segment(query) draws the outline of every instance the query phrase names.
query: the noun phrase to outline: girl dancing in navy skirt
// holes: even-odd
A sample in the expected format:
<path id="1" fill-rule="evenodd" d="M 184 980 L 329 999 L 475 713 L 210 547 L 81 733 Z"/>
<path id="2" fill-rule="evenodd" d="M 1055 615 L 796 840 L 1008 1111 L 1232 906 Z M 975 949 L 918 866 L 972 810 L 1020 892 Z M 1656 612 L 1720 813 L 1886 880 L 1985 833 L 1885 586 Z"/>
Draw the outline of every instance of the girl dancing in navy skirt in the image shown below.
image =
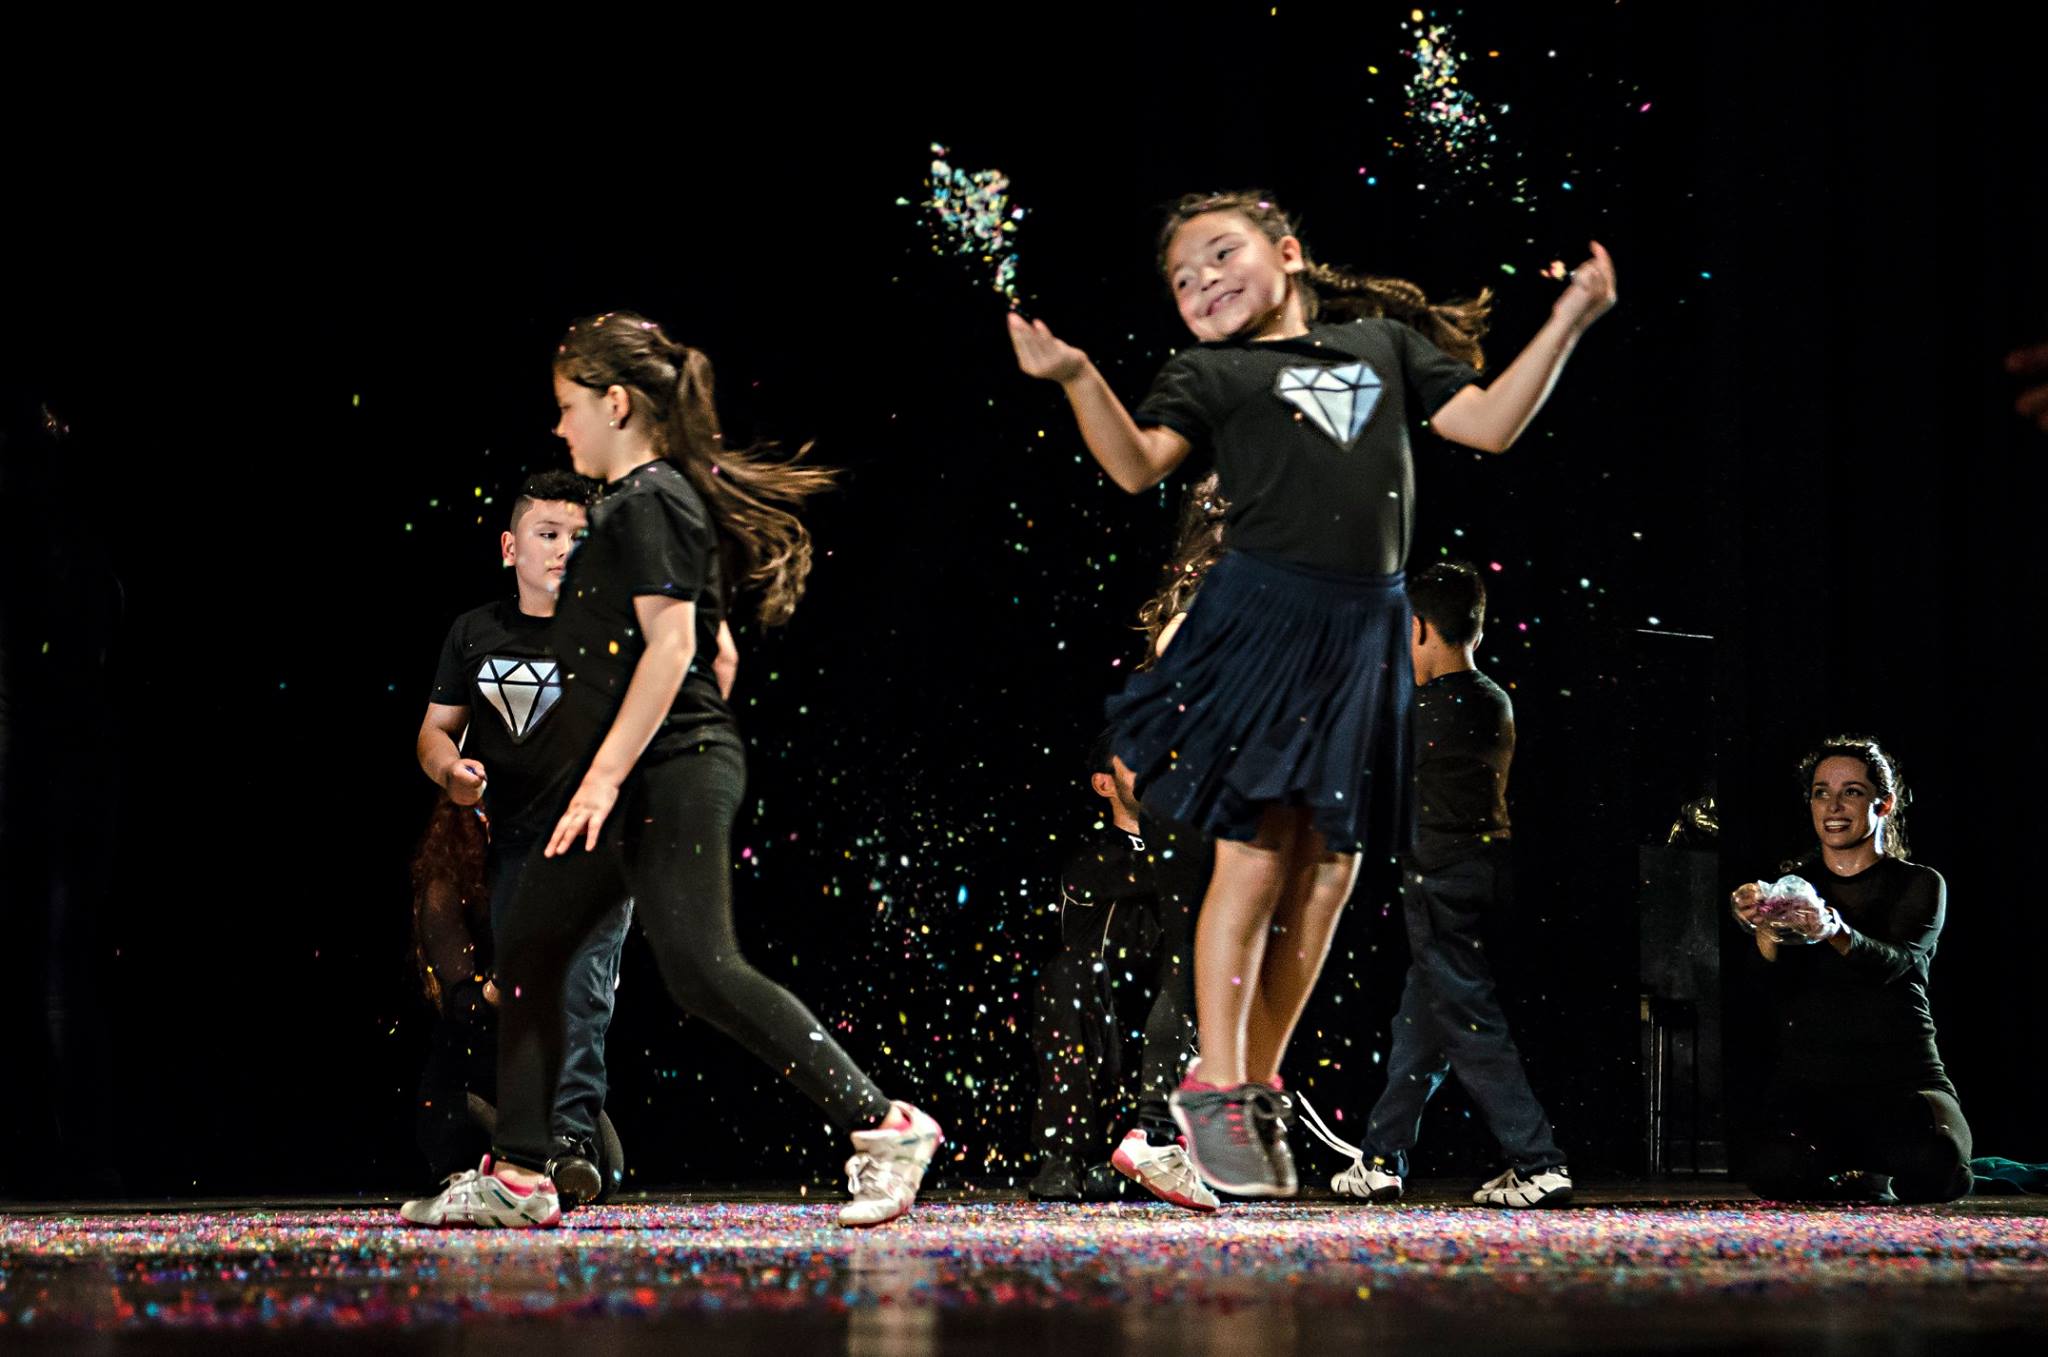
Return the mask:
<path id="1" fill-rule="evenodd" d="M 1159 262 L 1182 318 L 1198 342 L 1168 362 L 1134 415 L 1083 352 L 1013 313 L 1007 323 L 1022 371 L 1063 385 L 1089 449 L 1117 485 L 1134 494 L 1156 484 L 1195 453 L 1217 472 L 1228 509 L 1225 556 L 1213 567 L 1170 649 L 1110 703 L 1114 753 L 1131 770 L 1148 811 L 1218 835 L 1215 869 L 1198 922 L 1194 961 L 1201 1060 L 1173 1097 L 1174 1114 L 1202 1177 L 1236 1196 L 1286 1197 L 1296 1190 L 1279 1072 L 1288 1041 L 1320 971 L 1368 837 L 1384 852 L 1405 843 L 1407 767 L 1402 732 L 1411 686 L 1402 573 L 1414 517 L 1409 420 L 1426 417 L 1441 436 L 1477 449 L 1505 451 L 1539 410 L 1581 333 L 1616 300 L 1613 263 L 1597 243 L 1528 348 L 1487 386 L 1478 375 L 1488 299 L 1433 307 L 1412 283 L 1345 272 L 1311 261 L 1284 211 L 1262 192 L 1184 198 L 1160 233 Z M 1340 324 L 1319 319 L 1340 308 L 1359 318 Z"/>

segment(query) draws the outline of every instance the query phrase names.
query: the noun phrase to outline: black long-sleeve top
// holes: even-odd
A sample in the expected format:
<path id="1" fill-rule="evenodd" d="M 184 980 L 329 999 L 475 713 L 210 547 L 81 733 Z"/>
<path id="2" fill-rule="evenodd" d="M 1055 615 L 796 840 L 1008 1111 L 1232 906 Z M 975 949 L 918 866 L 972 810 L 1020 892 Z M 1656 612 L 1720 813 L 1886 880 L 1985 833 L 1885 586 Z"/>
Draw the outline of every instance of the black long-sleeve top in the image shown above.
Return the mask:
<path id="1" fill-rule="evenodd" d="M 1781 1080 L 1838 1085 L 1954 1091 L 1939 1056 L 1928 993 L 1930 966 L 1945 919 L 1946 884 L 1939 872 L 1919 864 L 1888 858 L 1852 877 L 1834 876 L 1816 862 L 1798 870 L 1850 927 L 1848 951 L 1839 954 L 1829 943 L 1781 945 L 1770 969 L 1775 990 Z"/>

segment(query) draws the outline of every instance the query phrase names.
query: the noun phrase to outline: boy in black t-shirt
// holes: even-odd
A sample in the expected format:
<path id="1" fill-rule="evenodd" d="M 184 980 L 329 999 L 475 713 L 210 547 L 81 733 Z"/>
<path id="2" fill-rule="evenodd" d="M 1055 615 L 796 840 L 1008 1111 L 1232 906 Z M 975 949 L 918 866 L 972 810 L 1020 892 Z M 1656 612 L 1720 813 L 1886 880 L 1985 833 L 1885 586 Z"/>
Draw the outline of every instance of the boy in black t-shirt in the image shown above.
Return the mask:
<path id="1" fill-rule="evenodd" d="M 1357 1162 L 1331 1182 L 1334 1191 L 1378 1202 L 1398 1201 L 1424 1105 L 1454 1071 L 1510 1162 L 1509 1169 L 1474 1192 L 1475 1204 L 1510 1207 L 1561 1205 L 1571 1198 L 1572 1182 L 1544 1111 L 1532 1092 L 1496 994 L 1482 934 L 1513 896 L 1505 790 L 1514 748 L 1513 708 L 1506 694 L 1474 666 L 1486 606 L 1483 581 L 1471 565 L 1443 561 L 1422 571 L 1407 585 L 1413 614 L 1411 652 L 1416 687 L 1413 711 L 1415 837 L 1404 866 L 1402 891 L 1411 958 L 1389 1056 L 1387 1086 L 1370 1114 L 1365 1144 Z"/>
<path id="2" fill-rule="evenodd" d="M 422 769 L 458 806 L 483 805 L 491 829 L 486 866 L 494 924 L 514 891 L 531 849 L 554 827 L 564 778 L 573 779 L 579 747 L 558 708 L 563 688 L 550 634 L 557 590 L 573 547 L 585 530 L 593 483 L 566 470 L 534 474 L 523 484 L 501 542 L 504 564 L 514 572 L 518 592 L 458 617 L 444 644 L 416 751 Z M 573 1199 L 591 1202 L 619 1183 L 624 1169 L 598 1152 L 605 1089 L 604 1042 L 611 1018 L 620 955 L 632 910 L 627 901 L 593 928 L 571 968 L 565 1003 L 566 1053 L 552 1116 L 558 1184 Z M 486 975 L 441 977 L 444 1007 L 479 995 L 494 1006 L 498 998 Z"/>

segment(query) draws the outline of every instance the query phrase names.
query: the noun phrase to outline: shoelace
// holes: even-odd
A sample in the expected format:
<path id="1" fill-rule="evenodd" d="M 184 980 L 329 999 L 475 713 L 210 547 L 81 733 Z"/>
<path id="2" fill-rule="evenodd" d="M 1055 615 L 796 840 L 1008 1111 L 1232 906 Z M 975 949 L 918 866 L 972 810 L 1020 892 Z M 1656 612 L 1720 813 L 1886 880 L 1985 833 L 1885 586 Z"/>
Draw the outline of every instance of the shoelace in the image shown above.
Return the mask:
<path id="1" fill-rule="evenodd" d="M 894 1161 L 877 1159 L 865 1152 L 851 1157 L 846 1164 L 849 1193 L 857 1198 L 867 1195 L 881 1195 L 895 1199 L 915 1192 L 917 1185 L 906 1166 Z"/>
<path id="2" fill-rule="evenodd" d="M 1177 1154 L 1164 1154 L 1151 1160 L 1147 1165 L 1167 1189 L 1187 1195 L 1194 1195 L 1194 1188 L 1201 1183 L 1183 1146 L 1176 1145 Z"/>
<path id="3" fill-rule="evenodd" d="M 1242 1102 L 1254 1125 L 1261 1144 L 1270 1142 L 1276 1129 L 1284 1128 L 1287 1106 L 1282 1096 L 1267 1088 L 1255 1086 L 1244 1094 Z M 1240 1132 L 1241 1123 L 1233 1120 L 1233 1134 Z"/>
<path id="4" fill-rule="evenodd" d="M 1336 1136 L 1303 1095 L 1296 1091 L 1292 1096 L 1311 1132 L 1333 1150 L 1350 1158 L 1352 1162 L 1339 1176 L 1339 1180 L 1363 1190 L 1367 1188 L 1364 1177 L 1365 1167 L 1363 1149 Z"/>

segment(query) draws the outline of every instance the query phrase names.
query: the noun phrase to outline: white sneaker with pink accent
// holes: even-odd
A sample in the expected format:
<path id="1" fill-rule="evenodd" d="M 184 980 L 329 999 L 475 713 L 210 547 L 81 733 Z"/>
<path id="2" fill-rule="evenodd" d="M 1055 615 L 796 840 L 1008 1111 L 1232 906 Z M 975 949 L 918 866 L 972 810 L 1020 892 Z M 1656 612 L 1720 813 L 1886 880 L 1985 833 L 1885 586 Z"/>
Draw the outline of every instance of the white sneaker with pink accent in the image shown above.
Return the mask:
<path id="1" fill-rule="evenodd" d="M 450 1174 L 439 1194 L 430 1198 L 406 1201 L 399 1211 L 406 1223 L 434 1227 L 497 1227 L 526 1228 L 558 1226 L 561 1218 L 559 1196 L 552 1181 L 544 1178 L 531 1187 L 520 1188 L 495 1176 L 491 1157 L 486 1155 L 478 1169 Z"/>
<path id="2" fill-rule="evenodd" d="M 1218 1210 L 1219 1198 L 1200 1178 L 1185 1148 L 1178 1143 L 1166 1146 L 1152 1145 L 1143 1130 L 1133 1128 L 1112 1155 L 1111 1164 L 1120 1173 L 1144 1187 L 1157 1198 L 1190 1210 L 1205 1212 Z"/>
<path id="3" fill-rule="evenodd" d="M 843 1226 L 862 1227 L 884 1224 L 905 1214 L 913 1204 L 926 1169 L 943 1140 L 942 1129 L 934 1119 L 912 1105 L 894 1101 L 890 1116 L 878 1127 L 851 1133 L 856 1153 L 847 1161 L 848 1189 L 853 1199 L 842 1208 L 838 1220 Z"/>

